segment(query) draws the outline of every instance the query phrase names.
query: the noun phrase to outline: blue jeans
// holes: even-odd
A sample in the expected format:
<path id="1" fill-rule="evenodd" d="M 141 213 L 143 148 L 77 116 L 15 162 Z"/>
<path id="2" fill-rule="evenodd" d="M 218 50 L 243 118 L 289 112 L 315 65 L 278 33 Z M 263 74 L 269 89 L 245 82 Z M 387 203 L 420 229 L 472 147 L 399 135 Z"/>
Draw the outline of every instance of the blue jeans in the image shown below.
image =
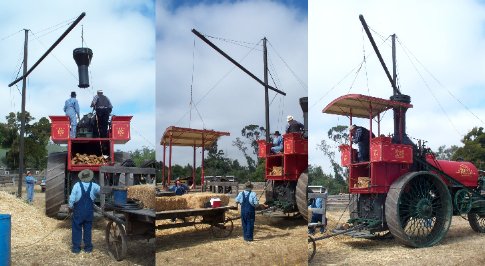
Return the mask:
<path id="1" fill-rule="evenodd" d="M 85 221 L 78 219 L 77 220 L 75 215 L 72 220 L 72 242 L 73 246 L 72 248 L 72 252 L 77 253 L 81 252 L 80 251 L 81 240 L 84 240 L 84 251 L 87 252 L 92 252 L 93 248 L 92 241 L 92 221 Z"/>
<path id="2" fill-rule="evenodd" d="M 26 188 L 27 192 L 27 200 L 30 204 L 31 203 L 33 202 L 34 190 L 34 184 L 27 184 Z"/>
<path id="3" fill-rule="evenodd" d="M 323 220 L 323 215 L 321 214 L 312 213 L 311 222 L 312 223 L 317 223 L 319 222 L 323 224 Z M 314 234 L 315 232 L 315 228 L 310 228 L 308 231 L 309 234 Z M 323 225 L 320 228 L 320 233 L 324 233 L 325 230 Z"/>
<path id="4" fill-rule="evenodd" d="M 251 217 L 251 215 L 242 215 L 241 217 L 243 232 L 244 240 L 247 241 L 253 241 L 253 236 L 254 228 L 255 218 Z"/>

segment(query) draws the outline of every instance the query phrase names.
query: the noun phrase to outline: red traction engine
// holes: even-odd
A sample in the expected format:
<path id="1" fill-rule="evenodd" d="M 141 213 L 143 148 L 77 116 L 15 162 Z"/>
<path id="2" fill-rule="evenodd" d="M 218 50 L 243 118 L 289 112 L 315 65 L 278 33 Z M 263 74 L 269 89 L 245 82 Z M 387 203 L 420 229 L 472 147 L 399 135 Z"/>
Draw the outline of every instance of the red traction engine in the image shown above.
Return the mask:
<path id="1" fill-rule="evenodd" d="M 70 122 L 68 116 L 50 116 L 51 122 L 51 140 L 56 144 L 67 144 L 67 152 L 57 152 L 49 154 L 48 161 L 46 179 L 46 214 L 51 217 L 55 217 L 61 212 L 60 207 L 67 202 L 69 194 L 73 186 L 78 180 L 77 174 L 84 169 L 89 169 L 95 172 L 95 182 L 99 183 L 99 168 L 103 165 L 111 165 L 122 162 L 129 158 L 129 154 L 122 152 L 115 152 L 114 144 L 123 144 L 129 141 L 131 137 L 130 132 L 130 122 L 133 116 L 112 116 L 110 125 L 108 138 L 94 138 L 89 134 L 85 134 L 78 132 L 76 138 L 69 138 Z M 92 164 L 85 164 L 73 161 L 77 154 L 90 156 L 103 157 L 103 162 Z M 107 180 L 106 184 L 110 184 Z"/>
<path id="2" fill-rule="evenodd" d="M 281 153 L 274 154 L 270 151 L 272 144 L 263 140 L 258 140 L 258 158 L 265 158 L 265 179 L 267 183 L 266 188 L 266 204 L 286 213 L 299 212 L 305 217 L 307 217 L 307 189 L 308 177 L 306 171 L 308 167 L 308 141 L 305 133 L 288 133 L 283 135 L 284 147 Z M 307 128 L 307 108 L 308 98 L 304 97 L 300 99 L 300 105 L 303 111 L 304 117 L 305 132 Z"/>
<path id="3" fill-rule="evenodd" d="M 363 234 L 374 235 L 389 231 L 400 242 L 413 247 L 425 247 L 435 245 L 446 235 L 453 215 L 466 216 L 474 231 L 485 233 L 485 198 L 480 194 L 484 183 L 479 177 L 477 168 L 471 162 L 457 161 L 437 160 L 430 150 L 420 144 L 416 145 L 407 137 L 405 129 L 405 112 L 412 107 L 409 96 L 400 94 L 392 96 L 390 100 L 355 94 L 350 94 L 339 97 L 324 108 L 323 113 L 349 116 L 351 126 L 353 117 L 369 119 L 369 161 L 357 162 L 357 150 L 351 147 L 352 137 L 350 133 L 348 143 L 340 146 L 342 166 L 347 167 L 349 190 L 352 196 L 350 207 L 350 222 L 354 225 L 366 225 L 367 231 Z M 392 109 L 394 116 L 394 133 L 392 137 L 383 136 L 380 132 L 381 113 Z M 377 122 L 377 137 L 373 137 L 373 120 Z"/>

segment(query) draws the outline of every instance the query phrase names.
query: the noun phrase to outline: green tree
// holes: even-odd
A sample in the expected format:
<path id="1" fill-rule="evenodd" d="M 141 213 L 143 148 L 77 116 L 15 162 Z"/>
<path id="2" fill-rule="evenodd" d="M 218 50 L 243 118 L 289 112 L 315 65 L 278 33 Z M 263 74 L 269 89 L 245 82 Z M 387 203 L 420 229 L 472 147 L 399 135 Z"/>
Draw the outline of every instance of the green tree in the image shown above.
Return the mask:
<path id="1" fill-rule="evenodd" d="M 151 149 L 145 146 L 141 149 L 136 149 L 135 151 L 131 151 L 129 152 L 132 160 L 133 160 L 136 166 L 139 167 L 148 161 L 155 160 L 155 149 Z"/>
<path id="2" fill-rule="evenodd" d="M 243 154 L 246 160 L 248 167 L 251 172 L 256 170 L 256 168 L 260 163 L 257 157 L 258 151 L 258 140 L 266 134 L 266 130 L 262 127 L 257 125 L 251 125 L 253 124 L 245 126 L 241 131 L 241 135 L 246 139 L 244 140 L 238 137 L 233 142 L 233 146 L 237 147 Z"/>
<path id="3" fill-rule="evenodd" d="M 50 123 L 48 119 L 43 116 L 38 122 L 32 123 L 35 119 L 26 111 L 25 120 L 25 150 L 24 163 L 26 168 L 36 168 L 41 169 L 45 167 L 47 163 L 47 151 L 46 147 L 50 137 Z M 19 157 L 21 114 L 11 112 L 6 117 L 7 123 L 0 123 L 0 132 L 2 136 L 0 139 L 2 147 L 9 150 L 4 159 L 4 163 L 10 168 L 14 169 L 19 167 L 18 157 Z"/>
<path id="4" fill-rule="evenodd" d="M 461 159 L 472 162 L 476 166 L 481 169 L 485 168 L 485 133 L 483 127 L 474 127 L 470 132 L 466 134 L 462 140 L 463 145 L 465 146 L 458 148 L 451 158 L 454 160 Z"/>
<path id="5" fill-rule="evenodd" d="M 454 154 L 458 149 L 459 147 L 455 145 L 450 146 L 452 147 L 447 147 L 444 145 L 439 147 L 438 146 L 438 150 L 436 153 L 436 158 L 442 160 L 452 160 Z"/>

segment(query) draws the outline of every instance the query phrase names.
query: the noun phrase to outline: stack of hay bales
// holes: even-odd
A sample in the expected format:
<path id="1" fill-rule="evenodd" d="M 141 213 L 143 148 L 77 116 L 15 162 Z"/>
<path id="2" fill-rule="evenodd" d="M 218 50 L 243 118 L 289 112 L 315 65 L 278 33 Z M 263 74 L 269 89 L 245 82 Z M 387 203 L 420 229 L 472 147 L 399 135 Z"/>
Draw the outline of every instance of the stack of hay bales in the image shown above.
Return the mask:
<path id="1" fill-rule="evenodd" d="M 133 186 L 129 186 L 127 190 L 128 190 L 127 197 L 133 199 L 140 200 L 143 204 L 144 208 L 154 209 L 156 204 L 155 203 L 155 186 L 153 185 L 137 185 Z"/>
<path id="2" fill-rule="evenodd" d="M 203 193 L 192 193 L 179 196 L 157 197 L 156 200 L 156 211 L 163 211 L 176 210 L 191 209 L 204 208 L 211 198 L 219 198 L 221 201 L 221 206 L 227 206 L 229 203 L 229 196 L 223 194 Z"/>
<path id="3" fill-rule="evenodd" d="M 274 166 L 272 169 L 271 173 L 270 174 L 270 175 L 275 176 L 281 176 L 283 171 L 283 167 L 278 166 Z"/>

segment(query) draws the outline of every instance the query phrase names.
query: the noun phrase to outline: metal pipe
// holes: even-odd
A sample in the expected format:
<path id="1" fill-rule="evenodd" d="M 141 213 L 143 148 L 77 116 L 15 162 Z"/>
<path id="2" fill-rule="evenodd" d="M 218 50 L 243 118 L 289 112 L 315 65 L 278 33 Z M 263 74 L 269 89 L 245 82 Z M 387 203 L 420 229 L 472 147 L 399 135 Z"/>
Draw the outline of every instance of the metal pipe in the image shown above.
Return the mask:
<path id="1" fill-rule="evenodd" d="M 257 81 L 257 82 L 266 87 L 267 86 L 267 88 L 272 90 L 283 95 L 286 95 L 286 93 L 269 85 L 267 85 L 262 81 L 248 70 L 232 58 L 218 47 L 210 41 L 204 36 L 196 30 L 192 28 L 192 32 L 197 36 L 227 59 L 239 68 L 244 72 Z"/>
<path id="2" fill-rule="evenodd" d="M 86 14 L 83 12 L 60 37 L 56 41 L 39 59 L 26 73 L 12 82 L 7 86 L 11 87 L 12 86 L 25 77 L 25 78 L 44 60 L 50 53 L 70 32 L 74 27 L 76 27 L 79 22 L 83 19 Z"/>
<path id="3" fill-rule="evenodd" d="M 399 90 L 395 85 L 393 79 L 390 74 L 388 69 L 382 57 L 374 40 L 367 24 L 363 16 L 364 15 L 359 15 L 359 18 L 361 22 L 375 52 L 390 82 L 393 89 L 398 94 L 402 94 Z"/>

